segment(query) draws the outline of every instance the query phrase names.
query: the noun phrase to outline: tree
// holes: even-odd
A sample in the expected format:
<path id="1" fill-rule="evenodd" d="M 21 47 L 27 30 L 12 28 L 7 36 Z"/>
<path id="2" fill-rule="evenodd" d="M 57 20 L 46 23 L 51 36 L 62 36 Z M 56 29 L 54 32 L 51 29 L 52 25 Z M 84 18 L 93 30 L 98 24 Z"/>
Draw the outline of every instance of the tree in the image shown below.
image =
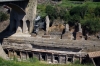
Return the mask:
<path id="1" fill-rule="evenodd" d="M 47 5 L 46 8 L 46 10 L 45 10 L 50 19 L 52 20 L 56 19 L 58 15 L 56 10 L 55 7 L 51 6 L 52 5 Z"/>
<path id="2" fill-rule="evenodd" d="M 88 19 L 82 22 L 83 29 L 84 27 L 86 31 L 87 29 L 88 33 L 92 33 L 90 34 L 94 33 L 94 34 L 98 32 L 99 30 L 100 32 L 100 19 L 94 18 L 90 18 L 92 19 Z"/>
<path id="3" fill-rule="evenodd" d="M 60 19 L 63 19 L 65 22 L 66 24 L 68 21 L 70 16 L 68 12 L 68 10 L 67 12 L 65 8 L 61 8 L 59 14 Z"/>
<path id="4" fill-rule="evenodd" d="M 98 6 L 97 6 L 94 11 L 96 17 L 100 17 L 100 7 Z"/>
<path id="5" fill-rule="evenodd" d="M 70 10 L 70 14 L 71 16 L 76 15 L 80 16 L 83 20 L 85 15 L 86 14 L 87 8 L 87 6 L 80 6 L 82 7 L 76 6 L 78 7 L 75 7 Z"/>
<path id="6" fill-rule="evenodd" d="M 80 16 L 78 15 L 73 15 L 72 17 L 71 15 L 68 21 L 68 22 L 70 26 L 74 26 L 74 25 L 79 23 L 80 21 Z"/>

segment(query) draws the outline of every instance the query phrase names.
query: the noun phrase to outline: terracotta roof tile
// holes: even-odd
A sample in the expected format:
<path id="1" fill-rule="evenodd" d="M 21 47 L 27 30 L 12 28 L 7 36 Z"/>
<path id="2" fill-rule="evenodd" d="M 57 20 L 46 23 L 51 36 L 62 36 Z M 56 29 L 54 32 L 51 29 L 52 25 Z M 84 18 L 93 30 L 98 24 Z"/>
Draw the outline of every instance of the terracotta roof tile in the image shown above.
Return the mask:
<path id="1" fill-rule="evenodd" d="M 88 53 L 89 57 L 93 58 L 96 57 L 100 57 L 100 51 L 96 51 L 94 52 L 90 52 Z"/>

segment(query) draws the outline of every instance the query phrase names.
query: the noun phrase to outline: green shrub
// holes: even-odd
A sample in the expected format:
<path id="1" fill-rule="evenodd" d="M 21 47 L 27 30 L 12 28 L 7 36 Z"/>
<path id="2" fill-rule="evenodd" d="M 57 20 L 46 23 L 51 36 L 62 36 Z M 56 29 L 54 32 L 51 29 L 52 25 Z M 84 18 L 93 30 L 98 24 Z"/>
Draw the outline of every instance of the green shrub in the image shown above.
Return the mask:
<path id="1" fill-rule="evenodd" d="M 33 63 L 35 63 L 39 61 L 36 57 L 32 57 L 34 58 L 30 58 L 29 61 Z"/>
<path id="2" fill-rule="evenodd" d="M 6 13 L 0 12 L 0 22 L 4 21 L 8 19 L 8 15 Z"/>

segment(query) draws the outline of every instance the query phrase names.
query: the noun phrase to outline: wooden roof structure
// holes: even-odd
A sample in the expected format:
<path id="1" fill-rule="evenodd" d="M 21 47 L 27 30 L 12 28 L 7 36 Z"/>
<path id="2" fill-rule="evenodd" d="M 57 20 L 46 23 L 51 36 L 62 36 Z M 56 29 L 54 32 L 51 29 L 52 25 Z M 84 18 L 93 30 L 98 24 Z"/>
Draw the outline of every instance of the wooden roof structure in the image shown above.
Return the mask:
<path id="1" fill-rule="evenodd" d="M 88 54 L 90 58 L 100 57 L 100 51 L 97 51 L 93 52 L 89 52 Z"/>

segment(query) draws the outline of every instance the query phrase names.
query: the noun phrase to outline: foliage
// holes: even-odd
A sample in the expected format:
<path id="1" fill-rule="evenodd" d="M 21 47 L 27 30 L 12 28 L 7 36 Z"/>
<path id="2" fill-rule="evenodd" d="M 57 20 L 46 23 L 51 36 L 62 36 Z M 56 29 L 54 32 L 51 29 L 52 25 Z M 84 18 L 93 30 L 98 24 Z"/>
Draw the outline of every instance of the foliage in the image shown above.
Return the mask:
<path id="1" fill-rule="evenodd" d="M 40 15 L 43 19 L 47 14 L 45 13 L 46 5 L 43 5 L 39 4 L 37 7 L 38 15 Z"/>
<path id="2" fill-rule="evenodd" d="M 60 19 L 62 19 L 65 23 L 69 23 L 72 27 L 73 26 L 77 23 L 80 22 L 82 24 L 82 28 L 86 28 L 84 29 L 87 30 L 91 33 L 95 33 L 99 31 L 100 31 L 99 27 L 100 25 L 99 26 L 100 20 L 100 2 L 92 2 L 92 0 L 85 0 L 84 2 L 82 1 L 81 3 L 77 3 L 80 1 L 74 1 L 66 0 L 62 0 L 62 2 L 58 4 L 54 5 L 51 4 L 43 6 L 45 5 L 43 3 L 42 7 L 41 5 L 39 9 L 41 10 L 42 15 L 45 15 L 43 14 L 48 15 L 49 15 L 49 16 L 52 21 L 57 18 L 60 17 Z"/>
<path id="3" fill-rule="evenodd" d="M 70 26 L 74 26 L 75 24 L 80 22 L 80 16 L 76 15 L 73 15 L 72 17 L 71 15 L 68 22 Z"/>
<path id="4" fill-rule="evenodd" d="M 91 18 L 93 19 L 88 19 L 82 22 L 81 22 L 83 27 L 87 30 L 88 30 L 89 33 L 95 33 L 99 31 L 100 31 L 100 19 Z"/>
<path id="5" fill-rule="evenodd" d="M 4 21 L 8 19 L 8 15 L 6 13 L 0 12 L 0 22 Z"/>
<path id="6" fill-rule="evenodd" d="M 68 10 L 67 12 L 65 8 L 61 8 L 59 13 L 59 17 L 65 21 L 67 22 L 70 16 L 68 12 Z"/>
<path id="7" fill-rule="evenodd" d="M 100 17 L 100 6 L 97 6 L 94 11 L 96 17 Z"/>
<path id="8" fill-rule="evenodd" d="M 0 66 L 65 66 L 67 65 L 65 64 L 50 64 L 38 62 L 33 62 L 35 63 L 31 62 L 20 62 L 12 61 L 8 60 L 10 61 L 3 60 L 1 57 L 0 59 Z M 83 65 L 78 63 L 73 63 L 75 64 L 68 64 L 67 66 L 94 66 L 91 64 L 87 64 Z"/>
<path id="9" fill-rule="evenodd" d="M 29 58 L 29 61 L 33 63 L 40 61 L 35 57 L 32 58 Z"/>
<path id="10" fill-rule="evenodd" d="M 52 20 L 56 19 L 58 15 L 56 10 L 55 7 L 51 6 L 52 5 L 47 5 L 46 8 L 46 12 L 51 20 Z"/>
<path id="11" fill-rule="evenodd" d="M 78 6 L 73 8 L 70 10 L 70 15 L 73 15 L 71 16 L 76 15 L 77 15 L 81 17 L 82 18 L 84 18 L 85 15 L 87 10 L 87 6 L 80 6 L 82 7 Z"/>

